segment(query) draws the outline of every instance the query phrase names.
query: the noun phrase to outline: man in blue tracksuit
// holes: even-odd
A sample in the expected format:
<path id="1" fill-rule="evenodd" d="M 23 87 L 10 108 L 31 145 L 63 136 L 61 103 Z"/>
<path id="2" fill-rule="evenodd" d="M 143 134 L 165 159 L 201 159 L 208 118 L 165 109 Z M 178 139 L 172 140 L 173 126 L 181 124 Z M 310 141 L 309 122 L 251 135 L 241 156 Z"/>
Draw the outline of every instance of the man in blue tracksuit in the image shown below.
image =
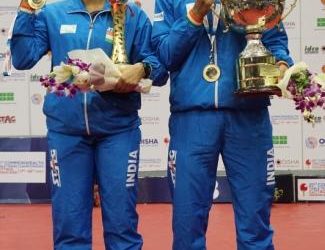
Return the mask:
<path id="1" fill-rule="evenodd" d="M 236 60 L 246 44 L 245 35 L 232 31 L 224 32 L 226 25 L 209 11 L 215 2 L 218 8 L 221 1 L 209 0 L 156 0 L 153 30 L 153 43 L 160 60 L 171 73 L 171 90 L 170 97 L 171 113 L 169 127 L 171 137 L 169 150 L 168 173 L 171 183 L 173 195 L 173 229 L 174 237 L 173 250 L 206 250 L 206 234 L 209 211 L 212 205 L 214 188 L 216 181 L 216 168 L 219 154 L 222 155 L 232 194 L 237 236 L 237 246 L 239 250 L 273 250 L 272 236 L 273 231 L 270 225 L 270 210 L 273 197 L 274 183 L 274 171 L 272 137 L 272 129 L 268 113 L 269 97 L 239 97 L 234 94 L 237 85 L 236 76 Z M 264 32 L 262 40 L 265 46 L 273 53 L 283 71 L 293 62 L 288 54 L 286 32 L 277 28 Z M 210 53 L 214 56 L 214 63 L 220 67 L 220 79 L 209 83 L 203 76 L 203 70 L 210 61 Z M 211 42 L 208 35 L 215 35 L 215 41 Z M 211 43 L 216 49 L 211 53 Z"/>
<path id="2" fill-rule="evenodd" d="M 139 128 L 140 122 L 138 111 L 141 105 L 139 93 L 132 91 L 128 93 L 120 93 L 113 91 L 100 92 L 92 91 L 84 93 L 79 93 L 73 98 L 59 97 L 54 94 L 46 94 L 43 110 L 47 118 L 48 136 L 53 184 L 52 205 L 54 232 L 54 250 L 90 250 L 92 243 L 92 228 L 93 184 L 95 176 L 100 189 L 105 245 L 106 249 L 121 250 L 142 248 L 142 237 L 137 231 L 138 217 L 136 210 L 137 175 L 139 160 L 139 147 L 141 134 Z M 14 25 L 11 46 L 14 67 L 18 69 L 28 69 L 33 67 L 48 50 L 52 52 L 52 66 L 57 65 L 66 60 L 68 52 L 75 49 L 84 49 L 101 48 L 110 56 L 112 52 L 112 44 L 108 36 L 113 28 L 112 16 L 110 2 L 103 0 L 66 0 L 47 5 L 36 13 L 23 0 Z M 168 77 L 167 72 L 154 55 L 151 48 L 151 22 L 143 11 L 135 4 L 129 2 L 126 14 L 125 34 L 127 55 L 131 64 L 124 67 L 121 78 L 128 87 L 128 78 L 152 78 L 154 85 L 163 85 Z M 130 89 L 122 87 L 122 92 L 126 92 Z M 143 68 L 149 66 L 149 72 Z M 129 75 L 123 75 L 125 71 Z"/>

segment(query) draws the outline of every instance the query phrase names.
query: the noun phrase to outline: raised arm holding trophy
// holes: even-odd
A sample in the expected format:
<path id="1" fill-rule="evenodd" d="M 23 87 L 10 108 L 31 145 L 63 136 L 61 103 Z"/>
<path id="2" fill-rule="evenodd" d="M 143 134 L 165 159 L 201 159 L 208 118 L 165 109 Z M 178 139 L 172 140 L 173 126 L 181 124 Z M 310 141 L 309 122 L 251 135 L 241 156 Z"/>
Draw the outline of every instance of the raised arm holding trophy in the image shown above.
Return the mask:
<path id="1" fill-rule="evenodd" d="M 153 30 L 153 42 L 159 58 L 169 71 L 171 76 L 170 91 L 170 106 L 171 114 L 169 122 L 170 139 L 168 161 L 168 175 L 173 201 L 173 250 L 196 249 L 206 249 L 206 235 L 210 209 L 212 205 L 219 155 L 222 157 L 231 191 L 235 217 L 237 250 L 273 250 L 273 230 L 270 224 L 270 214 L 275 182 L 274 175 L 274 153 L 272 141 L 272 129 L 268 109 L 270 104 L 269 95 L 276 93 L 274 85 L 280 75 L 276 63 L 284 70 L 293 63 L 288 51 L 287 36 L 280 20 L 284 1 L 244 0 L 235 1 L 219 0 L 156 0 Z"/>
<path id="2" fill-rule="evenodd" d="M 49 152 L 51 160 L 53 235 L 53 249 L 58 250 L 88 250 L 92 248 L 92 216 L 94 179 L 98 183 L 101 202 L 105 249 L 133 249 L 138 250 L 142 248 L 142 236 L 137 232 L 138 216 L 136 211 L 137 181 L 141 132 L 139 128 L 141 122 L 138 113 L 141 106 L 141 93 L 136 88 L 142 78 L 150 78 L 155 86 L 165 84 L 168 77 L 166 70 L 158 61 L 151 47 L 151 23 L 144 11 L 136 4 L 125 1 L 87 0 L 74 0 L 58 1 L 41 6 L 41 1 L 30 1 L 24 0 L 21 4 L 13 28 L 13 33 L 10 42 L 13 66 L 19 70 L 30 69 L 50 50 L 53 70 L 48 79 L 47 86 L 51 91 L 46 94 L 43 109 L 47 120 Z M 69 83 L 81 84 L 72 97 L 57 95 L 68 88 Z M 71 55 L 79 55 L 83 58 L 69 58 Z"/>
<path id="3" fill-rule="evenodd" d="M 287 13 L 284 12 L 286 2 L 291 1 L 279 0 L 248 0 L 244 1 L 228 0 L 221 0 L 223 6 L 222 17 L 225 23 L 227 29 L 232 29 L 237 31 L 246 33 L 247 44 L 244 50 L 240 53 L 237 65 L 238 77 L 238 90 L 235 92 L 239 95 L 281 95 L 281 91 L 277 84 L 282 73 L 275 57 L 262 43 L 261 39 L 263 31 L 277 27 L 281 30 L 280 23 L 292 10 L 296 5 L 297 0 L 293 0 Z"/>

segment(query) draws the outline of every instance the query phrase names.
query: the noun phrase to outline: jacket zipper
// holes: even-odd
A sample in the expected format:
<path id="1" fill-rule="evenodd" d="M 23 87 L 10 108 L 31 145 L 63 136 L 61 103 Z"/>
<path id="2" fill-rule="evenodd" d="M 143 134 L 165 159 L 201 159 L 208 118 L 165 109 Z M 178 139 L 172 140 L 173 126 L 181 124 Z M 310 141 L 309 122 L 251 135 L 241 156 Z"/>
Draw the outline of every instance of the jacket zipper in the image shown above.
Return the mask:
<path id="1" fill-rule="evenodd" d="M 218 89 L 219 91 L 218 84 L 219 86 L 218 82 L 219 78 L 215 83 L 215 100 L 213 101 L 215 101 L 214 105 L 215 103 L 215 108 L 219 109 L 218 108 L 218 101 L 219 103 L 218 96 Z M 218 65 L 217 54 L 217 40 L 216 38 L 214 42 L 215 50 L 216 52 L 214 56 L 215 64 Z"/>
<path id="2" fill-rule="evenodd" d="M 90 135 L 89 121 L 88 117 L 87 100 L 87 92 L 85 92 L 84 95 L 84 111 L 85 123 L 87 134 Z M 94 21 L 89 14 L 90 19 L 91 17 L 91 22 L 89 27 L 89 31 L 88 35 L 87 42 L 86 50 L 89 50 L 90 45 L 90 41 L 93 31 Z"/>
<path id="3" fill-rule="evenodd" d="M 86 13 L 88 14 L 91 21 L 89 27 L 89 31 L 87 41 L 86 50 L 89 50 L 90 45 L 90 41 L 92 36 L 94 25 L 94 23 L 98 15 L 102 13 L 107 11 L 108 10 L 104 10 L 97 13 L 93 19 L 90 14 L 87 11 Z M 92 134 L 90 133 L 89 120 L 88 116 L 87 99 L 87 92 L 85 92 L 84 95 L 84 113 L 85 121 L 86 131 L 88 135 Z"/>

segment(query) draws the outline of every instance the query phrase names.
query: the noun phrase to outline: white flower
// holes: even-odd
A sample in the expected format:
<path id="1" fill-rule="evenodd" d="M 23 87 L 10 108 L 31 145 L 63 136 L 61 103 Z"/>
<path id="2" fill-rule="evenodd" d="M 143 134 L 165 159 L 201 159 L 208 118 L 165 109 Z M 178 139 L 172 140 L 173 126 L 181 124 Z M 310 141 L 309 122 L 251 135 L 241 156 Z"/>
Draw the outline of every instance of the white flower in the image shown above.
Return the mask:
<path id="1" fill-rule="evenodd" d="M 320 73 L 322 74 L 317 74 L 314 78 L 313 80 L 317 83 L 321 85 L 322 86 L 320 87 L 325 89 L 325 73 Z"/>
<path id="2" fill-rule="evenodd" d="M 293 73 L 294 74 L 303 71 L 307 70 L 308 69 L 308 65 L 304 62 L 300 62 L 296 64 L 295 64 L 292 66 L 287 70 L 286 71 L 283 78 L 280 80 L 277 86 L 281 89 L 282 93 L 282 96 L 286 98 L 292 99 L 292 95 L 291 94 L 287 89 L 288 84 L 290 79 Z"/>
<path id="3" fill-rule="evenodd" d="M 53 68 L 53 72 L 55 75 L 55 80 L 58 84 L 63 83 L 67 81 L 72 77 L 76 76 L 80 71 L 79 67 L 71 65 L 67 65 L 67 64 L 62 63 L 58 66 L 56 66 Z"/>
<path id="4" fill-rule="evenodd" d="M 79 74 L 75 75 L 75 77 L 73 81 L 73 84 L 79 87 L 80 89 L 85 90 L 89 88 L 90 84 L 89 85 L 90 81 L 90 76 L 88 72 L 86 71 L 81 71 Z"/>

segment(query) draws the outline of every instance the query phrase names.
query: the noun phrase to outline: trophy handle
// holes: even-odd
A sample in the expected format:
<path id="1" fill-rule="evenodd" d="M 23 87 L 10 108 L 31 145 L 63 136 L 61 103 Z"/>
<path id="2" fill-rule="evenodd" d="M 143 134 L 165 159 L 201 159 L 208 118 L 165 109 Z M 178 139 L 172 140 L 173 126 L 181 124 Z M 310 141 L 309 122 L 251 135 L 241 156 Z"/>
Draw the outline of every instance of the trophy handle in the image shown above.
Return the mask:
<path id="1" fill-rule="evenodd" d="M 217 13 L 216 9 L 215 11 L 215 4 L 213 4 L 210 9 L 211 9 L 211 10 L 216 17 L 222 20 L 225 26 L 225 27 L 223 31 L 225 33 L 229 31 L 230 27 L 230 25 L 229 25 L 227 21 L 226 23 L 226 19 L 224 15 L 225 14 L 221 14 L 222 12 L 222 7 L 220 13 Z M 222 1 L 221 2 L 222 4 Z"/>
<path id="2" fill-rule="evenodd" d="M 290 3 L 290 8 L 288 12 L 282 16 L 281 21 L 285 19 L 292 11 L 296 6 L 298 0 L 294 0 L 294 1 L 291 5 Z"/>

